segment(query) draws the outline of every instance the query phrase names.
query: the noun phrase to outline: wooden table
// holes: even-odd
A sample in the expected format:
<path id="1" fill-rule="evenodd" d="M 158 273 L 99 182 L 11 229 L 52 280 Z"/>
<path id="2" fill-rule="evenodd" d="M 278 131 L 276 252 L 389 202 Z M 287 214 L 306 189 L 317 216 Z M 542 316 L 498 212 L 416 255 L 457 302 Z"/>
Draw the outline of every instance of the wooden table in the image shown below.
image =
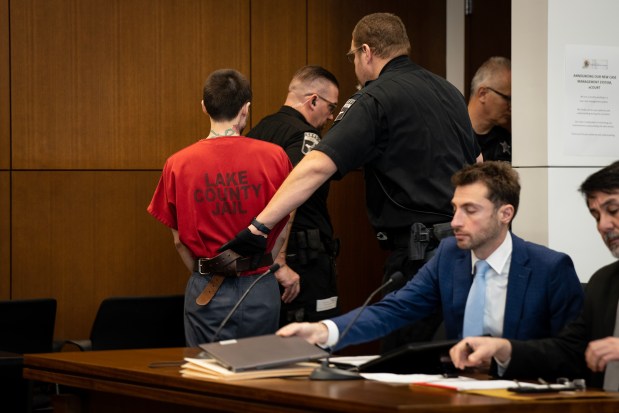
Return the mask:
<path id="1" fill-rule="evenodd" d="M 77 392 L 80 402 L 67 411 L 126 413 L 131 412 L 296 412 L 461 412 L 545 412 L 606 412 L 619 411 L 619 396 L 611 398 L 544 401 L 514 401 L 428 388 L 411 388 L 406 385 L 393 385 L 366 380 L 344 381 L 311 381 L 306 378 L 252 380 L 240 382 L 225 382 L 194 380 L 181 377 L 178 366 L 149 368 L 151 362 L 179 361 L 186 357 L 195 357 L 200 350 L 193 348 L 72 352 L 26 355 L 24 359 L 24 378 L 69 386 L 71 392 Z"/>
<path id="2" fill-rule="evenodd" d="M 18 354 L 11 352 L 0 350 L 0 367 L 9 366 L 22 365 L 23 357 L 21 354 Z"/>

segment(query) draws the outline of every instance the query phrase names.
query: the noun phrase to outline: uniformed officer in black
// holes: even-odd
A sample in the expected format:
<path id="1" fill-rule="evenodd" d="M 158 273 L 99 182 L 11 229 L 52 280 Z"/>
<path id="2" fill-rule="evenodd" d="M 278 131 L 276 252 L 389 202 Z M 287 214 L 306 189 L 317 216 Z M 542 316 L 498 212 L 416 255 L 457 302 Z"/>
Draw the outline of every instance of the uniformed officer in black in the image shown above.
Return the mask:
<path id="1" fill-rule="evenodd" d="M 278 271 L 293 271 L 299 274 L 301 281 L 300 293 L 293 302 L 282 304 L 280 322 L 282 326 L 291 322 L 310 321 L 317 321 L 338 315 L 338 299 L 335 266 L 335 258 L 339 247 L 333 237 L 333 230 L 327 207 L 330 180 L 326 180 L 296 211 L 287 245 L 280 253 L 276 260 L 283 267 Z M 248 132 L 247 136 L 272 142 L 284 148 L 294 166 L 298 164 L 321 140 L 320 132 L 328 121 L 334 119 L 333 112 L 337 106 L 339 87 L 336 77 L 330 72 L 319 66 L 305 66 L 297 71 L 292 78 L 285 103 L 277 112 L 264 118 Z"/>
<path id="2" fill-rule="evenodd" d="M 472 125 L 482 152 L 484 161 L 495 160 L 511 162 L 512 157 L 511 148 L 512 139 L 510 131 L 506 129 L 511 123 L 511 61 L 505 57 L 495 56 L 485 61 L 477 70 L 471 82 L 471 86 L 468 110 Z"/>
<path id="3" fill-rule="evenodd" d="M 512 158 L 512 137 L 510 132 L 499 125 L 492 127 L 488 133 L 482 134 L 476 133 L 476 137 L 481 149 L 484 161 L 494 160 L 499 161 L 511 162 Z"/>
<path id="4" fill-rule="evenodd" d="M 436 245 L 451 221 L 453 188 L 450 181 L 452 174 L 467 164 L 474 163 L 480 155 L 462 94 L 448 82 L 413 63 L 408 57 L 410 46 L 405 27 L 399 17 L 388 13 L 377 13 L 363 17 L 354 28 L 349 56 L 354 62 L 356 76 L 363 88 L 345 103 L 333 126 L 318 145 L 297 165 L 257 220 L 269 227 L 298 206 L 329 178 L 339 179 L 351 170 L 363 166 L 366 183 L 366 202 L 369 219 L 383 245 L 393 251 L 384 267 L 386 277 L 400 269 L 410 279 Z M 251 225 L 224 246 L 243 254 L 252 254 L 260 250 L 260 231 Z M 415 329 L 411 336 L 384 346 L 384 350 L 412 341 L 430 340 L 439 319 L 438 315 L 430 324 Z"/>

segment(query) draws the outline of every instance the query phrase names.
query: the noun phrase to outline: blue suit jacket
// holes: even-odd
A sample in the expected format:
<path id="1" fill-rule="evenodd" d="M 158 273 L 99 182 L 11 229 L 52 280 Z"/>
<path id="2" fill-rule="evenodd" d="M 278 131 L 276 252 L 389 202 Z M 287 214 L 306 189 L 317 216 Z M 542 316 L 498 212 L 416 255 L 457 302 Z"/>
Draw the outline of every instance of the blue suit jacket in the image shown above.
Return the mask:
<path id="1" fill-rule="evenodd" d="M 464 313 L 468 293 L 473 281 L 470 251 L 458 248 L 454 236 L 442 241 L 434 257 L 402 288 L 389 294 L 379 302 L 366 308 L 338 344 L 337 348 L 377 339 L 403 326 L 418 320 L 432 313 L 442 306 L 447 339 L 461 339 Z M 568 255 L 523 240 L 512 234 L 513 247 L 508 281 L 503 329 L 503 337 L 515 339 L 530 339 L 554 336 L 570 321 L 577 317 L 582 307 L 583 291 L 572 262 Z M 333 319 L 341 333 L 359 309 Z"/>

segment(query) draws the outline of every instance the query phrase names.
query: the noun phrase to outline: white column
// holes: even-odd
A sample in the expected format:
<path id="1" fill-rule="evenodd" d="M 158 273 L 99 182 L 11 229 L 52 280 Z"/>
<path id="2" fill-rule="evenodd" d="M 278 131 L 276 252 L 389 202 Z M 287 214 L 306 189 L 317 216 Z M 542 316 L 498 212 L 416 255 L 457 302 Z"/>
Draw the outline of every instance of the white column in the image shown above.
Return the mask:
<path id="1" fill-rule="evenodd" d="M 465 58 L 465 0 L 446 0 L 446 79 L 455 86 L 463 95 L 466 87 L 464 78 L 465 68 L 464 64 Z"/>
<path id="2" fill-rule="evenodd" d="M 577 190 L 582 181 L 590 174 L 617 159 L 607 156 L 583 156 L 567 154 L 564 148 L 565 139 L 564 124 L 566 119 L 565 102 L 568 97 L 565 90 L 565 45 L 619 46 L 619 26 L 616 21 L 619 11 L 619 2 L 612 0 L 512 0 L 512 98 L 513 164 L 520 172 L 522 187 L 521 206 L 513 225 L 514 233 L 526 239 L 569 254 L 573 259 L 581 281 L 587 281 L 594 271 L 614 260 L 595 229 L 595 222 L 588 212 L 584 200 Z M 619 126 L 619 119 L 614 120 Z"/>

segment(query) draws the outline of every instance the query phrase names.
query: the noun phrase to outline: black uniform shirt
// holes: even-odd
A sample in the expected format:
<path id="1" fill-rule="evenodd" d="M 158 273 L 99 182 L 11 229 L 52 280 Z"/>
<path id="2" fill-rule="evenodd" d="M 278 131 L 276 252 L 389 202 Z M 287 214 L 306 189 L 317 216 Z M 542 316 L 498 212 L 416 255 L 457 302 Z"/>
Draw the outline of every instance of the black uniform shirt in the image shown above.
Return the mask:
<path id="1" fill-rule="evenodd" d="M 463 95 L 450 83 L 415 64 L 404 55 L 390 61 L 375 81 L 366 83 L 365 87 L 345 103 L 333 126 L 315 149 L 323 152 L 333 160 L 338 169 L 333 178 L 340 178 L 350 170 L 363 166 L 366 180 L 366 203 L 371 224 L 378 230 L 403 229 L 415 222 L 421 222 L 427 225 L 450 221 L 452 212 L 451 200 L 453 193 L 450 176 L 465 165 L 474 163 L 479 152 Z"/>
<path id="2" fill-rule="evenodd" d="M 321 139 L 319 131 L 308 123 L 300 112 L 289 106 L 282 106 L 279 111 L 264 118 L 253 128 L 248 132 L 247 136 L 271 142 L 280 146 L 285 150 L 294 166 L 298 164 L 305 155 L 310 152 Z M 292 227 L 293 232 L 309 229 L 318 228 L 322 235 L 331 239 L 333 235 L 332 227 L 327 207 L 327 199 L 329 191 L 329 181 L 327 181 L 302 205 L 298 208 Z"/>
<path id="3" fill-rule="evenodd" d="M 494 126 L 487 134 L 483 135 L 476 134 L 477 140 L 481 148 L 483 154 L 484 160 L 489 160 L 506 161 L 511 162 L 512 157 L 511 150 L 511 135 L 509 131 L 499 126 Z"/>

